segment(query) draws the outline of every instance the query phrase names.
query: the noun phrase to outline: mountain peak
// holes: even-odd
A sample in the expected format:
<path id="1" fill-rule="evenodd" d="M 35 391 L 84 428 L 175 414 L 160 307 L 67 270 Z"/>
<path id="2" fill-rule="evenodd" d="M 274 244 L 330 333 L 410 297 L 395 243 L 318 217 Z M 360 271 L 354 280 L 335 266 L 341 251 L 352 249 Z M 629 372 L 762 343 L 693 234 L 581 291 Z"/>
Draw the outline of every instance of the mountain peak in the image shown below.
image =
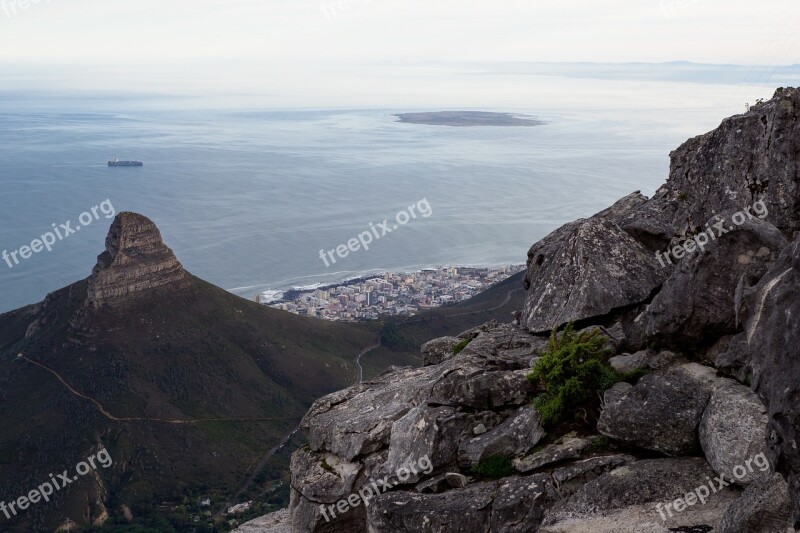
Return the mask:
<path id="1" fill-rule="evenodd" d="M 153 289 L 168 286 L 170 290 L 176 290 L 188 286 L 190 278 L 170 248 L 165 245 L 160 232 L 155 224 L 145 216 L 130 212 L 121 212 L 115 217 L 105 241 L 106 251 L 99 255 L 97 262 L 88 281 L 88 304 L 98 307 L 123 304 Z"/>

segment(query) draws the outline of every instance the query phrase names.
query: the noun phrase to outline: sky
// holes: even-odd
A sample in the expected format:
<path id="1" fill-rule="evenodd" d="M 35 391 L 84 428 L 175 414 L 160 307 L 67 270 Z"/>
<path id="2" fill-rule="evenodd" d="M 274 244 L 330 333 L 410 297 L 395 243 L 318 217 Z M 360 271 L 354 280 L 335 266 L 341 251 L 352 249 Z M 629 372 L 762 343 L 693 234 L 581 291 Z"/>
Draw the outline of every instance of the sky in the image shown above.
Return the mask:
<path id="1" fill-rule="evenodd" d="M 376 92 L 426 92 L 415 82 L 435 80 L 439 91 L 448 90 L 448 77 L 491 71 L 508 63 L 535 62 L 657 63 L 674 61 L 762 66 L 800 64 L 800 3 L 795 0 L 767 0 L 756 9 L 751 0 L 499 0 L 478 2 L 457 0 L 0 0 L 0 89 L 47 89 L 137 91 L 183 94 L 188 92 L 261 94 L 278 102 L 293 94 L 297 103 L 374 101 L 369 97 Z M 493 90 L 480 84 L 472 92 Z"/>

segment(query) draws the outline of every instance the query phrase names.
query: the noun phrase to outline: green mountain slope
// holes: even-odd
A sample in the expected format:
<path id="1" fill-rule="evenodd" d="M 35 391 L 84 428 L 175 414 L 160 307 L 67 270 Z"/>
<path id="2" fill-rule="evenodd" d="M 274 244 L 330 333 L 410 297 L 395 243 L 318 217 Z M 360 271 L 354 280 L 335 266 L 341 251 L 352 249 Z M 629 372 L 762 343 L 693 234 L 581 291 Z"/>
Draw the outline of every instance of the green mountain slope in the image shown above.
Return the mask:
<path id="1" fill-rule="evenodd" d="M 85 525 L 109 513 L 116 518 L 125 504 L 136 517 L 153 513 L 162 501 L 169 507 L 203 496 L 222 503 L 237 491 L 261 458 L 294 428 L 314 398 L 350 385 L 356 380 L 355 354 L 377 341 L 377 335 L 366 326 L 317 321 L 272 310 L 232 295 L 183 271 L 166 246 L 147 232 L 157 231 L 146 218 L 128 213 L 115 220 L 104 255 L 90 278 L 49 295 L 43 303 L 0 315 L 0 477 L 0 501 L 12 502 L 65 469 L 72 471 L 76 464 L 102 448 L 107 448 L 115 464 L 83 477 L 55 494 L 51 503 L 39 502 L 9 521 L 0 514 L 0 528 L 4 531 L 51 531 L 67 518 Z M 162 284 L 167 276 L 180 278 L 180 283 Z"/>

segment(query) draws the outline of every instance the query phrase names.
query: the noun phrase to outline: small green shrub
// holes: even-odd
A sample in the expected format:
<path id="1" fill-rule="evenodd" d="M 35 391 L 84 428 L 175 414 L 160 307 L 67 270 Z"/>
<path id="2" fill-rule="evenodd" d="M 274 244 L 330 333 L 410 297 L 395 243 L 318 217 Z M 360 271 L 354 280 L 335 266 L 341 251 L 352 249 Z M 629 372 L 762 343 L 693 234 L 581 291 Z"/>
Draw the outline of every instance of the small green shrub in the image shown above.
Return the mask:
<path id="1" fill-rule="evenodd" d="M 456 355 L 462 351 L 466 346 L 470 344 L 470 343 L 473 339 L 467 338 L 469 339 L 464 339 L 462 340 L 453 347 L 453 354 Z"/>
<path id="2" fill-rule="evenodd" d="M 574 333 L 572 324 L 568 324 L 559 337 L 557 330 L 553 330 L 547 348 L 528 376 L 530 380 L 538 382 L 545 391 L 536 397 L 533 404 L 541 416 L 543 425 L 551 426 L 559 423 L 568 410 L 577 411 L 595 410 L 600 394 L 619 380 L 621 376 L 607 363 L 612 351 L 606 347 L 607 339 L 597 330 L 579 333 Z"/>
<path id="3" fill-rule="evenodd" d="M 646 375 L 651 371 L 647 368 L 638 368 L 629 372 L 618 373 L 619 378 L 618 381 L 623 381 L 633 383 L 637 382 L 640 378 Z"/>
<path id="4" fill-rule="evenodd" d="M 646 339 L 646 347 L 654 351 L 660 352 L 662 343 L 660 339 L 656 337 L 650 337 Z"/>
<path id="5" fill-rule="evenodd" d="M 684 202 L 688 200 L 689 196 L 687 192 L 683 191 L 679 191 L 677 194 L 677 199 L 680 201 Z"/>
<path id="6" fill-rule="evenodd" d="M 505 455 L 498 454 L 490 456 L 485 459 L 478 464 L 471 467 L 471 473 L 482 478 L 497 479 L 510 476 L 514 474 L 514 470 L 511 459 Z"/>
<path id="7" fill-rule="evenodd" d="M 602 436 L 596 436 L 591 439 L 590 450 L 593 453 L 598 453 L 606 451 L 611 447 L 611 441 L 607 437 L 600 435 Z"/>

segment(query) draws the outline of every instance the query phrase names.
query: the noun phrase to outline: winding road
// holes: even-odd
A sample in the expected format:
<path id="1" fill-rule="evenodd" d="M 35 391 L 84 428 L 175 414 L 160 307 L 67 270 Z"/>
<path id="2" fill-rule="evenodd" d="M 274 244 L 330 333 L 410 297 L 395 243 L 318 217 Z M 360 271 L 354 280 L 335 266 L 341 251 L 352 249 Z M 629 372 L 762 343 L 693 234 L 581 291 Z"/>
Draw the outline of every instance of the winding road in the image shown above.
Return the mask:
<path id="1" fill-rule="evenodd" d="M 248 479 L 244 482 L 239 490 L 233 498 L 225 504 L 215 516 L 215 518 L 223 515 L 227 509 L 233 505 L 250 486 L 255 480 L 260 471 L 265 467 L 267 462 L 282 448 L 287 444 L 295 433 L 300 430 L 299 424 L 291 432 L 284 436 L 280 443 L 268 451 L 266 455 L 262 458 L 253 470 Z"/>
<path id="2" fill-rule="evenodd" d="M 175 419 L 164 419 L 144 417 L 117 417 L 108 412 L 99 401 L 83 394 L 70 385 L 58 372 L 41 363 L 29 358 L 22 353 L 17 355 L 17 359 L 25 360 L 50 373 L 54 376 L 75 396 L 93 403 L 101 414 L 108 419 L 115 422 L 144 421 L 157 422 L 173 424 L 193 424 L 205 422 L 226 421 L 263 421 L 286 420 L 293 420 L 297 417 L 255 417 L 233 418 L 209 418 L 185 420 Z"/>
<path id="3" fill-rule="evenodd" d="M 236 494 L 214 517 L 222 516 L 229 507 L 233 505 L 250 486 L 254 481 L 260 471 L 273 456 L 289 442 L 292 436 L 300 430 L 300 426 L 298 424 L 288 433 L 284 437 L 278 445 L 269 450 L 256 466 L 247 480 L 242 485 Z M 358 371 L 358 380 L 357 384 L 361 384 L 363 379 L 363 368 L 360 362 L 362 357 L 371 351 L 381 346 L 380 338 L 377 343 L 364 349 L 356 355 L 355 361 Z"/>
<path id="4" fill-rule="evenodd" d="M 363 380 L 363 368 L 360 362 L 361 358 L 372 350 L 376 349 L 381 346 L 380 338 L 377 343 L 365 349 L 357 355 L 355 359 L 355 363 L 357 367 L 358 375 L 357 384 L 361 384 Z"/>

